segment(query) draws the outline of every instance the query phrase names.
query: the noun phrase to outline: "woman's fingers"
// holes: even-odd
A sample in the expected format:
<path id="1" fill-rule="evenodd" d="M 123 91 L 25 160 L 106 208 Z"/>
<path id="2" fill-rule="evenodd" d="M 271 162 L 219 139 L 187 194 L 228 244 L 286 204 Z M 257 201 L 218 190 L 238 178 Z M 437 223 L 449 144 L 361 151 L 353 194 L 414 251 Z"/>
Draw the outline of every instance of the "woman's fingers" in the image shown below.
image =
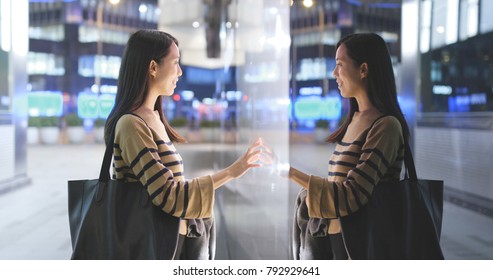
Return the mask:
<path id="1" fill-rule="evenodd" d="M 266 144 L 265 144 L 263 140 L 259 136 L 256 141 L 251 144 L 243 156 L 245 160 L 248 167 L 246 168 L 259 167 L 265 165 L 269 165 L 276 164 L 277 160 L 277 156 L 274 153 L 272 148 Z"/>

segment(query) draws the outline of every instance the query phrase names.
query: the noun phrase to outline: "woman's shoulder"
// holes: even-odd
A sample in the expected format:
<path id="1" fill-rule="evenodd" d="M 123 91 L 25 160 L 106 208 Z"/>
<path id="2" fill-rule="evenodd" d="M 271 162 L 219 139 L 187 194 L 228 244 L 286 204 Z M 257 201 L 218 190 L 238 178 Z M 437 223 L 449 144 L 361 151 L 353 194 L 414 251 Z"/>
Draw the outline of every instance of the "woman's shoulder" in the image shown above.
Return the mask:
<path id="1" fill-rule="evenodd" d="M 401 125 L 399 121 L 395 116 L 389 115 L 385 115 L 378 117 L 375 121 L 375 125 L 393 126 L 396 126 L 401 127 Z"/>
<path id="2" fill-rule="evenodd" d="M 370 130 L 379 131 L 388 131 L 386 132 L 393 131 L 400 134 L 401 134 L 402 130 L 402 127 L 400 122 L 395 116 L 389 115 L 384 115 L 375 119 L 372 126 L 371 125 Z"/>
<path id="3" fill-rule="evenodd" d="M 141 130 L 147 126 L 144 120 L 138 116 L 133 114 L 125 114 L 121 116 L 117 122 L 116 127 L 116 131 L 139 130 Z"/>

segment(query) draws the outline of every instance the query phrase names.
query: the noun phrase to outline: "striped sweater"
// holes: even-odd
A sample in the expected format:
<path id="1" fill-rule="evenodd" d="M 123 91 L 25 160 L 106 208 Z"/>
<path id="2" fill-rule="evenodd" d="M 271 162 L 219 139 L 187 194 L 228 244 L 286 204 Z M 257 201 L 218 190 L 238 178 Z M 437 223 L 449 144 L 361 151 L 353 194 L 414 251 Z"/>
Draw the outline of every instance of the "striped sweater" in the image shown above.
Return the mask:
<path id="1" fill-rule="evenodd" d="M 164 211 L 174 216 L 186 219 L 211 217 L 214 198 L 213 182 L 211 176 L 204 176 L 189 180 L 185 180 L 183 173 L 183 160 L 166 134 L 164 140 L 139 117 L 131 114 L 122 116 L 118 121 L 115 129 L 113 175 L 113 179 L 131 182 L 140 181 L 151 197 L 153 204 L 158 206 Z"/>
<path id="2" fill-rule="evenodd" d="M 309 181 L 307 200 L 309 208 L 309 216 L 315 218 L 326 218 L 333 219 L 353 213 L 366 204 L 375 185 L 380 181 L 399 180 L 405 151 L 401 125 L 395 117 L 387 116 L 376 120 L 376 116 L 362 112 L 356 112 L 342 140 L 338 142 L 329 163 L 327 178 L 311 175 Z M 340 225 L 338 220 L 331 220 L 328 233 L 334 233 L 340 231 Z M 373 127 L 370 126 L 375 121 Z"/>

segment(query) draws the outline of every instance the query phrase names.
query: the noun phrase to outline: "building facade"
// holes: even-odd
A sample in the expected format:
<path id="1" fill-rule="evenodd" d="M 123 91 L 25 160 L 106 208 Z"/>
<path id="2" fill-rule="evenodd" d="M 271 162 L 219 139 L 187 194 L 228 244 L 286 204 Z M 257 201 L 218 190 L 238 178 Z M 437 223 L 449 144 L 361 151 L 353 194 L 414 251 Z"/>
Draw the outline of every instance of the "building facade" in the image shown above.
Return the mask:
<path id="1" fill-rule="evenodd" d="M 116 90 L 117 79 L 122 54 L 126 43 L 130 35 L 138 29 L 156 29 L 160 11 L 157 6 L 157 0 L 138 1 L 134 0 L 116 0 L 38 1 L 29 1 L 29 50 L 27 71 L 29 76 L 28 86 L 33 96 L 39 93 L 46 94 L 52 94 L 55 98 L 62 99 L 63 108 L 50 108 L 49 105 L 32 104 L 30 115 L 35 116 L 63 115 L 69 113 L 80 111 L 81 117 L 92 118 L 105 117 L 94 110 L 79 107 L 90 103 L 78 102 L 79 95 L 84 95 L 95 98 L 102 94 L 114 94 Z"/>

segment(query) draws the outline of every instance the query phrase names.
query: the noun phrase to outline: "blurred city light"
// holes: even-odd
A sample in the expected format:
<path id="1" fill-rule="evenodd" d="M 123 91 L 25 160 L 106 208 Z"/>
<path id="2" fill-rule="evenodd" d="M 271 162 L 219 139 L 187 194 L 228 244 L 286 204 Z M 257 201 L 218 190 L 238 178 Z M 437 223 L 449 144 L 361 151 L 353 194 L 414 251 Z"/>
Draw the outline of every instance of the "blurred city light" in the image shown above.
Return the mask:
<path id="1" fill-rule="evenodd" d="M 33 117 L 40 116 L 61 116 L 63 113 L 63 96 L 62 92 L 56 91 L 36 91 L 28 93 L 28 114 Z"/>

